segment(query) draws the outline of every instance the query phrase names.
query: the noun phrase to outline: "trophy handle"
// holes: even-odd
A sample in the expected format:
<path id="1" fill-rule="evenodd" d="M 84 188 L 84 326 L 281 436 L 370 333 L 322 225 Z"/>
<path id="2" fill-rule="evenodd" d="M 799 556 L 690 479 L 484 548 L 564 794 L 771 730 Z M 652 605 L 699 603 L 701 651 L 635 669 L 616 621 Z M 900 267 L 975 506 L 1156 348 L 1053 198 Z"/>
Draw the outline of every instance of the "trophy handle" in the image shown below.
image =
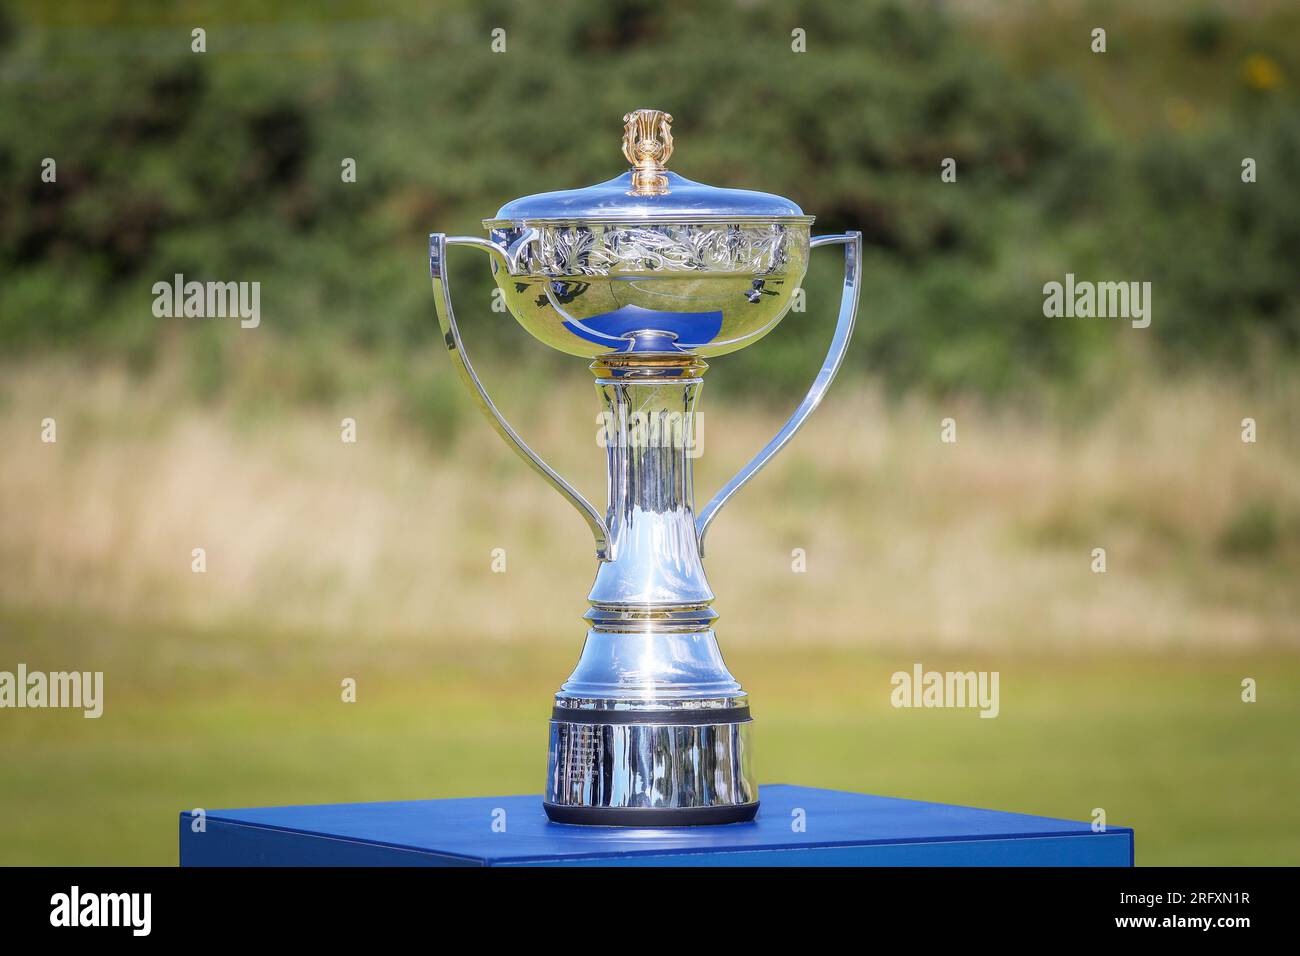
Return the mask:
<path id="1" fill-rule="evenodd" d="M 831 245 L 845 245 L 845 274 L 838 320 L 829 350 L 819 372 L 804 399 L 772 440 L 747 463 L 723 488 L 718 491 L 698 515 L 695 523 L 701 556 L 704 550 L 704 539 L 710 525 L 723 505 L 784 447 L 817 407 L 842 364 L 853 330 L 860 292 L 861 232 L 811 238 L 810 248 Z"/>
<path id="2" fill-rule="evenodd" d="M 482 249 L 494 257 L 499 267 L 508 268 L 516 249 L 506 249 L 491 241 L 472 237 L 451 237 L 435 233 L 429 239 L 430 268 L 437 315 L 447 349 L 455 361 L 458 372 L 495 429 L 513 450 L 577 509 L 587 522 L 595 538 L 597 558 L 606 560 L 608 531 L 603 517 L 578 491 L 556 472 L 527 445 L 495 406 L 473 368 L 466 353 L 455 318 L 444 267 L 447 245 L 462 245 Z"/>

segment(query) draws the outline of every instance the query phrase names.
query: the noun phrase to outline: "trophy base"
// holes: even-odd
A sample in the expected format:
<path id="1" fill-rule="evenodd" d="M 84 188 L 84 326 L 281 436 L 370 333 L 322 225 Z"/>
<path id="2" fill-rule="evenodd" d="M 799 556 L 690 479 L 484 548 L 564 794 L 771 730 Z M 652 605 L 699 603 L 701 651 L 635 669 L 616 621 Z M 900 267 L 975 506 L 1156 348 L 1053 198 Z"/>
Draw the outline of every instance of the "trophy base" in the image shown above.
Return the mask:
<path id="1" fill-rule="evenodd" d="M 624 709 L 611 709 L 608 702 L 583 701 L 586 706 L 556 706 L 551 719 L 547 790 L 543 803 L 547 816 L 556 823 L 622 827 L 666 827 L 728 824 L 753 820 L 758 808 L 757 788 L 750 779 L 749 758 L 751 720 L 747 706 L 729 706 L 733 701 L 688 701 L 672 707 L 638 705 Z"/>

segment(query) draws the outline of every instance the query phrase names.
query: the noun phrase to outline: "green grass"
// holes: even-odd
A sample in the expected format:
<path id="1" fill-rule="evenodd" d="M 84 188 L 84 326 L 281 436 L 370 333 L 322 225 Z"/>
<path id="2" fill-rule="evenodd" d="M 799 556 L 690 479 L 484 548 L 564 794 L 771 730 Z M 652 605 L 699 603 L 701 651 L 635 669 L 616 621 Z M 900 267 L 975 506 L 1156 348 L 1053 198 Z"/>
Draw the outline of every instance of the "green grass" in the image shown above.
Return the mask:
<path id="1" fill-rule="evenodd" d="M 528 646 L 420 646 L 361 637 L 347 644 L 308 637 L 174 631 L 146 632 L 84 620 L 0 614 L 4 670 L 23 660 L 31 669 L 91 668 L 105 670 L 105 714 L 97 721 L 63 710 L 0 712 L 0 862 L 8 864 L 170 864 L 176 862 L 177 814 L 182 809 L 538 792 L 542 779 L 549 695 L 571 666 L 579 645 L 551 638 Z M 1110 824 L 1136 827 L 1138 864 L 1294 864 L 1300 857 L 1299 659 L 1275 656 L 1240 661 L 1113 656 L 1077 659 L 919 657 L 928 669 L 997 669 L 1001 675 L 1001 715 L 990 721 L 972 711 L 896 710 L 889 705 L 890 673 L 911 667 L 914 657 L 853 650 L 746 649 L 742 635 L 728 634 L 729 663 L 751 692 L 757 720 L 756 767 L 760 782 L 789 782 L 1087 820 L 1101 806 Z M 358 680 L 358 702 L 341 703 L 339 682 L 348 675 Z M 1239 701 L 1243 676 L 1258 680 L 1258 703 Z"/>

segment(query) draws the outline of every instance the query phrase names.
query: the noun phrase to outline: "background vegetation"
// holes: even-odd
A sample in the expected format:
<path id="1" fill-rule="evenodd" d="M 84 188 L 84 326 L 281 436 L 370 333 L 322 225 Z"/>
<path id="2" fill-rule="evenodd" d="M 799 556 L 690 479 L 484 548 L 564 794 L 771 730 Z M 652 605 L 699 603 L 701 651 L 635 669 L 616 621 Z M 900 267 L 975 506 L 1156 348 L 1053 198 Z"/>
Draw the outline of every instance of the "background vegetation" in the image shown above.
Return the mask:
<path id="1" fill-rule="evenodd" d="M 620 118 L 630 107 L 659 106 L 676 116 L 674 168 L 692 179 L 787 194 L 818 217 L 818 231 L 863 230 L 868 248 L 862 316 L 847 372 L 807 431 L 727 512 L 709 542 L 722 645 L 761 717 L 759 777 L 1086 819 L 1095 807 L 1139 830 L 1139 863 L 1294 863 L 1299 856 L 1300 646 L 1300 389 L 1295 374 L 1300 338 L 1300 11 L 1285 3 L 716 2 L 265 4 L 10 3 L 0 22 L 0 669 L 105 669 L 108 701 L 98 722 L 67 712 L 0 711 L 0 862 L 171 862 L 178 809 L 538 790 L 548 699 L 576 656 L 591 565 L 582 525 L 497 442 L 462 395 L 435 335 L 424 254 L 428 231 L 468 234 L 509 198 L 600 181 L 621 171 Z M 595 400 L 583 364 L 549 352 L 489 306 L 490 279 L 469 255 L 452 273 L 477 362 L 522 430 L 599 501 Z M 772 433 L 821 360 L 837 293 L 834 256 L 813 263 L 807 312 L 709 371 L 699 486 L 707 494 Z M 889 708 L 889 674 L 913 664 L 1002 672 L 1002 716 Z M 155 318 L 150 288 L 171 275 L 262 283 L 262 324 Z M 1153 324 L 1042 317 L 1042 284 L 1064 277 L 1153 283 Z M 359 679 L 358 704 L 338 702 L 344 676 Z M 341 417 L 358 421 L 358 444 L 339 442 Z M 1242 678 L 1259 681 L 1259 703 L 1240 703 Z M 957 445 L 938 442 L 944 417 L 958 421 Z M 940 160 L 957 158 L 958 182 L 940 183 Z M 1089 52 L 1093 27 L 1108 29 L 1107 53 Z M 508 550 L 508 573 L 489 573 L 494 547 Z M 189 52 L 193 27 L 207 29 L 207 54 Z M 58 420 L 58 443 L 39 441 L 43 418 Z M 207 574 L 189 572 L 195 546 L 209 553 Z M 1242 418 L 1257 419 L 1259 442 L 1240 441 Z M 790 574 L 794 547 L 808 552 L 808 573 Z M 40 182 L 43 158 L 57 160 L 58 183 Z M 1089 569 L 1096 546 L 1109 552 L 1105 576 Z M 357 183 L 340 181 L 342 158 L 357 160 Z M 1241 183 L 1245 156 L 1257 160 L 1259 182 Z M 808 53 L 790 52 L 792 29 L 806 30 Z M 493 28 L 507 29 L 507 53 L 491 52 Z"/>
<path id="2" fill-rule="evenodd" d="M 1289 174 L 1300 162 L 1294 43 L 1300 12 L 1270 5 L 1144 5 L 1146 14 L 1068 4 L 1046 17 L 1035 5 L 1013 6 L 882 3 L 625 3 L 412 5 L 384 15 L 350 3 L 323 14 L 259 12 L 262 5 L 75 5 L 10 13 L 2 31 L 6 105 L 0 124 L 0 267 L 7 273 L 0 340 L 12 349 L 69 348 L 118 351 L 147 368 L 166 340 L 140 299 L 159 276 L 250 276 L 262 282 L 270 334 L 292 338 L 300 367 L 282 385 L 291 398 L 327 399 L 350 386 L 331 353 L 401 356 L 429 341 L 425 282 L 411 269 L 429 231 L 477 232 L 479 220 L 516 195 L 601 181 L 621 169 L 619 119 L 631 103 L 652 102 L 677 116 L 677 168 L 698 180 L 791 194 L 829 231 L 861 228 L 871 253 L 862 344 L 851 361 L 899 386 L 1004 393 L 1036 382 L 1071 388 L 1138 338 L 1166 361 L 1240 365 L 1256 353 L 1300 347 L 1300 184 Z M 1041 284 L 1066 273 L 1153 282 L 1160 316 L 1148 336 L 1121 335 L 1101 322 L 1043 321 Z M 821 340 L 808 335 L 731 360 L 765 391 L 799 386 Z M 235 338 L 212 329 L 192 343 L 196 386 L 209 396 L 229 385 Z M 176 33 L 202 21 L 211 34 L 208 55 L 192 55 Z M 1104 56 L 1075 39 L 1102 21 L 1112 25 Z M 538 352 L 507 326 L 486 349 Z M 61 161 L 58 189 L 31 175 L 47 154 Z M 959 160 L 959 185 L 944 189 L 937 176 L 944 156 Z M 425 388 L 411 377 L 407 404 L 430 414 Z M 462 286 L 483 289 L 480 262 L 463 263 Z M 1240 161 L 1255 158 L 1261 182 L 1242 189 Z M 359 182 L 340 182 L 341 157 L 357 159 Z M 790 53 L 790 30 L 807 30 L 809 53 Z M 477 40 L 506 27 L 505 55 Z"/>

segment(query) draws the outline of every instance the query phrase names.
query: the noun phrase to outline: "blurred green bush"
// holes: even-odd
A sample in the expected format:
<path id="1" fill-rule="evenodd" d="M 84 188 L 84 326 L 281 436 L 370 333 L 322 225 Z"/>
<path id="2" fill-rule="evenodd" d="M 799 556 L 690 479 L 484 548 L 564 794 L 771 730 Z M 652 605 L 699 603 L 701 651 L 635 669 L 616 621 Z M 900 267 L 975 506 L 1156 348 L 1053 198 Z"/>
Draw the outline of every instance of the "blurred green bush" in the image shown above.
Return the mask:
<path id="1" fill-rule="evenodd" d="M 860 342 L 850 360 L 896 386 L 1002 394 L 1044 383 L 1068 390 L 1135 340 L 1117 321 L 1044 319 L 1041 285 L 1072 271 L 1081 278 L 1154 282 L 1151 350 L 1170 363 L 1230 364 L 1261 351 L 1290 356 L 1300 345 L 1300 182 L 1300 114 L 1287 75 L 1288 49 L 1238 66 L 1239 22 L 1195 7 L 1171 16 L 1167 34 L 1179 68 L 1136 96 L 1166 95 L 1203 69 L 1226 71 L 1227 97 L 1201 105 L 1189 88 L 1196 123 L 1155 125 L 1134 136 L 1116 132 L 1077 66 L 1028 70 L 943 6 L 895 2 L 703 3 L 686 0 L 615 0 L 591 6 L 493 2 L 376 15 L 290 12 L 277 21 L 254 5 L 108 13 L 83 3 L 56 16 L 34 5 L 6 14 L 0 27 L 0 349 L 11 354 L 60 347 L 121 356 L 147 369 L 167 339 L 192 335 L 196 394 L 221 394 L 241 334 L 153 317 L 150 285 L 180 272 L 188 278 L 262 282 L 263 329 L 283 342 L 287 398 L 313 402 L 350 386 L 349 355 L 366 354 L 373 370 L 434 341 L 424 258 L 428 231 L 479 233 L 479 220 L 516 195 L 601 181 L 621 171 L 620 118 L 627 109 L 653 105 L 673 112 L 679 148 L 672 165 L 690 178 L 787 194 L 817 215 L 820 231 L 863 230 L 868 247 Z M 808 327 L 784 328 L 782 341 L 729 357 L 736 385 L 780 397 L 802 386 L 824 347 L 839 263 L 814 262 Z M 490 287 L 481 259 L 453 263 L 459 298 L 486 311 Z M 475 333 L 509 355 L 541 354 L 503 315 Z M 413 418 L 437 423 L 424 371 L 400 377 Z M 1079 45 L 1036 24 L 1023 43 Z M 208 53 L 189 52 L 189 27 L 207 23 Z M 1123 52 L 1090 61 L 1092 70 L 1124 70 Z M 1242 156 L 1258 160 L 1260 183 L 1241 184 Z M 957 158 L 958 183 L 940 183 L 940 162 Z M 41 160 L 57 159 L 57 184 L 40 182 Z M 357 159 L 357 183 L 341 182 L 342 158 Z M 490 31 L 507 29 L 507 53 L 491 52 Z M 806 30 L 808 53 L 790 52 L 793 28 Z M 79 30 L 78 11 L 100 26 Z"/>

